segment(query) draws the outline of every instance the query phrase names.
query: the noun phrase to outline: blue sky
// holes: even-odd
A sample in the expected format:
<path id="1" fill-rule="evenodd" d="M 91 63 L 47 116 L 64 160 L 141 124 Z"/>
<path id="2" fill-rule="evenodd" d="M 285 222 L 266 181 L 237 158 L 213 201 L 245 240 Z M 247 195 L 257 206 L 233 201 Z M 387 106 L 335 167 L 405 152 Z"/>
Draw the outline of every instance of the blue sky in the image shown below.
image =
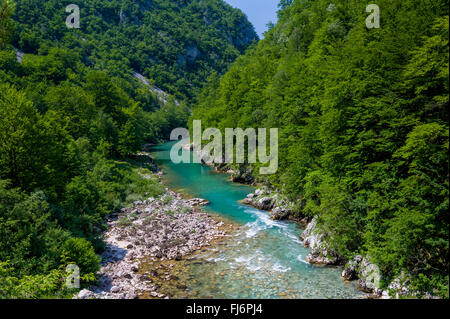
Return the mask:
<path id="1" fill-rule="evenodd" d="M 271 20 L 275 24 L 277 20 L 277 16 L 278 6 L 279 0 L 224 0 L 228 3 L 234 7 L 242 10 L 247 16 L 250 22 L 255 26 L 255 30 L 259 35 L 262 39 L 262 33 L 267 30 L 266 24 Z"/>

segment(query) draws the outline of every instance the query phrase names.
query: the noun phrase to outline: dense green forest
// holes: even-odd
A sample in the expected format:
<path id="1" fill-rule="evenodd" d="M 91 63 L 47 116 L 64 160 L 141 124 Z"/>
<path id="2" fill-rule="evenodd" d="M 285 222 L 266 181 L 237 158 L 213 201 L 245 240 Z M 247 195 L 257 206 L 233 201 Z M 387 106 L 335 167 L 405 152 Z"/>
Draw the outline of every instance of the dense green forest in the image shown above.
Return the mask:
<path id="1" fill-rule="evenodd" d="M 129 0 L 50 0 L 46 1 L 34 0 L 16 0 L 17 6 L 15 18 L 19 27 L 12 40 L 13 44 L 22 51 L 29 53 L 37 53 L 57 44 L 78 53 L 86 65 L 105 70 L 111 75 L 121 77 L 134 71 L 139 72 L 155 82 L 159 87 L 181 99 L 194 97 L 195 92 L 212 72 L 222 73 L 257 37 L 253 27 L 242 12 L 226 4 L 221 0 L 150 0 L 133 1 Z M 64 9 L 69 4 L 80 5 L 80 30 L 69 30 L 64 23 L 68 14 Z"/>
<path id="2" fill-rule="evenodd" d="M 290 0 L 282 1 L 278 24 L 265 33 L 265 39 L 237 60 L 224 77 L 213 76 L 199 97 L 199 103 L 194 109 L 192 119 L 201 119 L 203 127 L 232 128 L 280 128 L 279 155 L 280 166 L 277 174 L 269 176 L 256 176 L 258 181 L 268 184 L 284 193 L 297 205 L 296 212 L 302 216 L 316 217 L 333 250 L 347 258 L 360 253 L 367 255 L 380 267 L 386 284 L 401 273 L 410 275 L 412 288 L 448 298 L 449 281 L 449 216 L 448 207 L 449 185 L 449 112 L 449 32 L 448 1 L 401 0 L 379 0 L 381 28 L 366 28 L 366 3 L 356 0 Z M 257 174 L 255 167 L 249 164 L 246 169 Z"/>
<path id="3" fill-rule="evenodd" d="M 164 190 L 156 179 L 142 176 L 152 165 L 139 168 L 130 158 L 146 143 L 155 143 L 167 138 L 173 127 L 184 126 L 190 113 L 187 103 L 210 74 L 223 72 L 236 56 L 257 37 L 243 14 L 220 1 L 91 1 L 22 1 L 0 0 L 0 298 L 66 297 L 74 293 L 65 287 L 66 266 L 73 263 L 80 267 L 83 287 L 93 282 L 99 266 L 99 254 L 103 248 L 102 233 L 105 229 L 104 217 L 134 201 L 161 194 Z M 68 29 L 65 24 L 66 19 L 65 6 L 70 3 L 78 3 L 81 9 L 81 29 Z M 133 72 L 143 72 L 149 81 L 177 96 L 165 95 L 165 102 L 148 85 L 133 77 Z M 198 52 L 193 57 L 188 50 Z"/>

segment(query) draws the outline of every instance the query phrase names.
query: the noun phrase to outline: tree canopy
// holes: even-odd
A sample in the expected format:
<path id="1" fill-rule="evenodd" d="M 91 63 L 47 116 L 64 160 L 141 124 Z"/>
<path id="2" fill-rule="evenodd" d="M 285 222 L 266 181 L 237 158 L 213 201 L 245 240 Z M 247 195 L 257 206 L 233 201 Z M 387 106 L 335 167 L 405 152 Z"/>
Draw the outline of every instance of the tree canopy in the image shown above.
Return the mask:
<path id="1" fill-rule="evenodd" d="M 366 4 L 360 1 L 306 1 L 282 1 L 278 24 L 266 33 L 262 41 L 237 60 L 223 77 L 212 77 L 209 84 L 201 93 L 191 119 L 200 119 L 205 127 L 232 128 L 280 128 L 278 173 L 270 176 L 257 176 L 258 180 L 282 191 L 297 204 L 297 214 L 317 217 L 333 249 L 347 258 L 362 252 L 369 255 L 380 267 L 387 282 L 403 272 L 411 273 L 413 285 L 421 290 L 448 297 L 448 271 L 449 218 L 448 211 L 449 165 L 448 161 L 449 135 L 448 117 L 449 65 L 448 32 L 449 28 L 448 1 L 377 1 L 381 14 L 381 28 L 366 28 Z"/>
<path id="2" fill-rule="evenodd" d="M 27 53 L 39 53 L 49 46 L 57 46 L 66 48 L 79 54 L 85 64 L 106 71 L 111 75 L 123 77 L 137 71 L 153 81 L 159 87 L 180 99 L 191 99 L 212 71 L 223 73 L 228 67 L 257 37 L 253 27 L 241 11 L 233 8 L 221 0 L 179 0 L 175 1 L 159 0 L 142 0 L 138 1 L 122 0 L 70 0 L 51 0 L 43 2 L 39 0 L 16 0 L 17 8 L 14 18 L 19 25 L 13 37 L 13 45 Z M 80 9 L 80 29 L 68 29 L 65 24 L 67 14 L 64 9 L 70 4 L 78 5 Z"/>
<path id="3" fill-rule="evenodd" d="M 241 12 L 218 0 L 200 1 L 132 1 L 120 0 L 70 1 L 0 0 L 0 298 L 68 297 L 73 291 L 64 286 L 66 266 L 75 263 L 80 267 L 82 288 L 94 282 L 99 265 L 99 254 L 103 248 L 102 234 L 106 227 L 105 216 L 133 202 L 162 194 L 163 188 L 157 179 L 148 174 L 153 167 L 150 161 L 136 163 L 133 157 L 145 143 L 158 143 L 168 138 L 172 128 L 185 125 L 190 112 L 187 104 L 212 72 L 222 72 L 257 37 L 252 27 Z M 65 7 L 73 2 L 81 7 L 81 29 L 68 29 L 65 24 L 66 16 Z"/>

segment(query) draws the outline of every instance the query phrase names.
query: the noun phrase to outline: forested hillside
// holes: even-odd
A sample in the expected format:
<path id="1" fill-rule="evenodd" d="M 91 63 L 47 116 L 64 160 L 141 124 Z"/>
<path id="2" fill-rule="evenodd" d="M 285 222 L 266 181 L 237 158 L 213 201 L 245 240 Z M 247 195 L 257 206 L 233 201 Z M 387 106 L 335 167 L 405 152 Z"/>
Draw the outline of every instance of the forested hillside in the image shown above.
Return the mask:
<path id="1" fill-rule="evenodd" d="M 187 101 L 212 72 L 223 72 L 231 61 L 257 37 L 243 14 L 217 0 L 203 1 L 22 1 L 0 0 L 0 298 L 66 297 L 75 292 L 65 287 L 66 266 L 73 263 L 80 267 L 82 287 L 94 281 L 99 265 L 98 253 L 103 249 L 102 233 L 105 229 L 104 217 L 135 201 L 162 194 L 163 189 L 156 179 L 142 176 L 152 168 L 148 163 L 141 168 L 129 158 L 141 149 L 144 143 L 155 143 L 167 138 L 172 128 L 185 125 L 189 112 Z M 65 5 L 76 2 L 81 7 L 81 30 L 67 29 Z M 142 72 L 153 83 L 177 96 L 181 103 L 166 95 L 164 101 L 142 81 L 133 77 L 133 72 Z"/>
<path id="2" fill-rule="evenodd" d="M 17 9 L 14 17 L 18 24 L 18 29 L 13 38 L 13 44 L 22 51 L 29 53 L 45 52 L 46 48 L 56 46 L 65 47 L 81 56 L 85 64 L 100 69 L 106 69 L 110 75 L 122 77 L 135 71 L 154 81 L 157 86 L 181 99 L 193 97 L 195 92 L 212 72 L 222 73 L 257 37 L 253 27 L 242 12 L 233 8 L 221 0 L 142 0 L 138 1 L 124 0 L 51 0 L 47 1 L 33 0 L 17 0 Z M 64 10 L 68 4 L 80 5 L 80 30 L 69 30 L 64 23 L 68 14 Z"/>
<path id="3" fill-rule="evenodd" d="M 212 76 L 208 87 L 204 88 L 191 119 L 201 119 L 203 127 L 234 128 L 263 127 L 280 129 L 279 157 L 280 165 L 277 175 L 256 176 L 258 180 L 280 190 L 296 203 L 298 214 L 317 218 L 333 250 L 347 258 L 360 253 L 369 255 L 382 271 L 385 285 L 402 273 L 411 275 L 411 286 L 419 290 L 448 298 L 449 192 L 449 124 L 448 120 L 449 62 L 448 34 L 449 30 L 448 0 L 433 1 L 413 0 L 402 1 L 380 0 L 376 2 L 381 11 L 381 28 L 366 28 L 366 3 L 355 0 L 282 1 L 278 24 L 270 30 L 259 44 L 238 60 L 222 78 Z M 257 174 L 255 167 L 247 166 L 248 170 Z"/>

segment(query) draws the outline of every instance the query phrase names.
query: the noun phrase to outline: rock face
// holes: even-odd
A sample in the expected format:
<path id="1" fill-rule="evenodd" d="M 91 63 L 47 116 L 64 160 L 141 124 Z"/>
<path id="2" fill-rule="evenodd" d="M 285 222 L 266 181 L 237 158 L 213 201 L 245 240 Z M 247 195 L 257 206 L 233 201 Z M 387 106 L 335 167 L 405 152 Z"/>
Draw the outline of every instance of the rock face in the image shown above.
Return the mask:
<path id="1" fill-rule="evenodd" d="M 81 291 L 73 298 L 84 299 L 135 299 L 143 292 L 149 292 L 152 296 L 160 298 L 166 297 L 158 291 L 158 286 L 152 284 L 146 276 L 138 273 L 140 261 L 144 258 L 157 258 L 163 260 L 179 260 L 201 248 L 210 245 L 211 241 L 220 238 L 226 234 L 220 228 L 224 223 L 215 220 L 206 213 L 196 210 L 195 206 L 207 204 L 207 200 L 199 199 L 182 199 L 180 195 L 166 189 L 165 194 L 158 199 L 150 198 L 145 201 L 135 202 L 133 208 L 123 209 L 120 214 L 111 214 L 108 219 L 109 229 L 105 234 L 106 249 L 102 255 L 102 266 L 99 272 L 99 279 L 97 285 Z"/>
<path id="2" fill-rule="evenodd" d="M 315 217 L 309 224 L 301 236 L 304 246 L 310 248 L 310 253 L 305 260 L 312 264 L 333 265 L 340 263 L 341 259 L 338 255 L 329 249 L 328 244 L 324 240 L 324 235 L 317 226 L 317 221 Z"/>

